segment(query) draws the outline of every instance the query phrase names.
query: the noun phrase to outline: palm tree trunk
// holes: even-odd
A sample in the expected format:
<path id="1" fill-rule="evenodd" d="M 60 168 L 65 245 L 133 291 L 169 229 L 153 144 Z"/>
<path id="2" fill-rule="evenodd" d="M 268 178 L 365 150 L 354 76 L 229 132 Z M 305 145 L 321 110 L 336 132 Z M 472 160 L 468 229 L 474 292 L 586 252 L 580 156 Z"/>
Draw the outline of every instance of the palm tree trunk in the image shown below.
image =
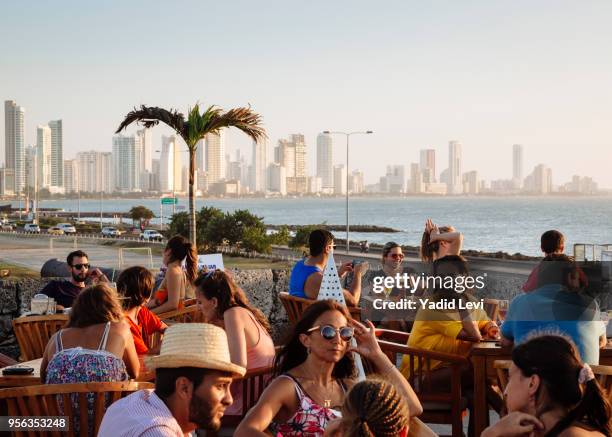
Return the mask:
<path id="1" fill-rule="evenodd" d="M 189 233 L 190 241 L 197 251 L 196 232 L 195 200 L 194 184 L 195 176 L 195 162 L 196 154 L 195 156 L 196 148 L 194 147 L 189 147 L 189 215 Z"/>

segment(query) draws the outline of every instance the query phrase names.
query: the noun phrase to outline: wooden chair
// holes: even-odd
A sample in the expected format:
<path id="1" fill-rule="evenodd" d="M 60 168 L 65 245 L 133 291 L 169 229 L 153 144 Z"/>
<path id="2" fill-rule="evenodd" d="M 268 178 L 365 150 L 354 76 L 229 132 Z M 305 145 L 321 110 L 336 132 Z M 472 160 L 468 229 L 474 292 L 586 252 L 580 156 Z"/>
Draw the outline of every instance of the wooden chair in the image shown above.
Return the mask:
<path id="1" fill-rule="evenodd" d="M 273 370 L 273 366 L 271 365 L 249 370 L 242 379 L 233 380 L 232 384 L 242 382 L 242 411 L 236 415 L 225 415 L 222 419 L 222 427 L 235 427 L 239 424 L 250 409 L 254 407 L 266 387 L 272 376 Z"/>
<path id="2" fill-rule="evenodd" d="M 68 320 L 68 315 L 64 314 L 21 317 L 12 321 L 13 329 L 19 345 L 21 354 L 20 361 L 28 361 L 40 358 L 42 357 L 47 344 L 52 336 L 58 331 L 65 326 Z"/>
<path id="3" fill-rule="evenodd" d="M 316 300 L 293 296 L 286 292 L 279 292 L 279 297 L 283 305 L 288 316 L 289 322 L 294 326 L 300 318 L 303 312 L 309 305 L 313 304 Z M 349 312 L 355 320 L 361 320 L 361 307 L 348 307 Z"/>
<path id="4" fill-rule="evenodd" d="M 174 310 L 163 313 L 158 314 L 158 316 L 162 321 L 167 322 L 171 322 L 166 324 L 179 323 L 203 323 L 203 317 L 201 313 L 198 309 L 196 305 L 191 305 L 179 310 Z"/>
<path id="5" fill-rule="evenodd" d="M 0 354 L 0 368 L 1 368 L 13 365 L 18 363 L 18 361 L 17 361 L 12 358 L 1 353 Z"/>
<path id="6" fill-rule="evenodd" d="M 107 407 L 124 396 L 138 390 L 154 388 L 154 384 L 150 383 L 136 382 L 128 382 L 107 382 L 64 384 L 52 384 L 4 389 L 0 390 L 0 400 L 6 401 L 8 408 L 8 415 L 13 416 L 58 416 L 79 417 L 80 429 L 80 436 L 88 436 L 88 426 L 91 422 L 96 435 Z M 71 421 L 69 431 L 27 432 L 15 432 L 16 436 L 75 436 Z M 90 417 L 87 406 L 87 393 L 94 393 L 94 406 L 93 417 Z M 73 410 L 71 394 L 77 394 L 79 406 L 78 411 Z M 59 414 L 61 410 L 59 399 L 62 399 L 63 414 Z"/>
<path id="7" fill-rule="evenodd" d="M 427 423 L 451 424 L 453 437 L 463 437 L 462 417 L 467 408 L 467 400 L 462 396 L 461 377 L 462 372 L 470 366 L 466 357 L 427 350 L 411 348 L 403 344 L 383 340 L 379 340 L 380 347 L 393 363 L 397 363 L 402 355 L 408 356 L 409 368 L 408 380 L 418 396 L 424 410 L 423 414 L 418 418 Z M 432 360 L 441 361 L 447 367 L 451 369 L 451 380 L 447 391 L 433 391 L 429 378 Z M 370 374 L 373 370 L 373 366 L 365 360 L 364 366 Z M 395 336 L 398 331 L 392 331 L 391 335 Z M 410 334 L 402 333 L 406 337 Z M 414 363 L 418 363 L 418 367 Z"/>

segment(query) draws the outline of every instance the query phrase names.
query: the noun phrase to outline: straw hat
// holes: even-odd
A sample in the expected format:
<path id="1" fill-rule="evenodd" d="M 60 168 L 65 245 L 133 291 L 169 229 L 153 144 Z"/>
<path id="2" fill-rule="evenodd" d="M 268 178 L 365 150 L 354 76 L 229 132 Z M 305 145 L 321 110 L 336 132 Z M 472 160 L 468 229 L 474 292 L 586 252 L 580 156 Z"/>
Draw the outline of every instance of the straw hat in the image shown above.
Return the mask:
<path id="1" fill-rule="evenodd" d="M 160 355 L 145 358 L 146 365 L 149 369 L 164 368 L 195 367 L 218 370 L 232 373 L 236 376 L 244 376 L 246 372 L 245 368 L 232 363 L 230 359 L 227 336 L 224 330 L 214 325 L 203 323 L 185 323 L 171 325 L 165 332 L 160 351 Z"/>

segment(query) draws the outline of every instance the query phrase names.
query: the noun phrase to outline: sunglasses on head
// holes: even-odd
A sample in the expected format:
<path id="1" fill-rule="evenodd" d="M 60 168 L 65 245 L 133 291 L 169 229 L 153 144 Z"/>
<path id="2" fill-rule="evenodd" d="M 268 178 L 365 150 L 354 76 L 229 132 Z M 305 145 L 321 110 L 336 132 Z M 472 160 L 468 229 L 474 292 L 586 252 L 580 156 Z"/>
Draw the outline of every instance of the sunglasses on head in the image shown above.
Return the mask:
<path id="1" fill-rule="evenodd" d="M 82 270 L 83 268 L 88 269 L 90 268 L 90 264 L 89 263 L 86 263 L 82 264 L 74 264 L 72 267 L 77 270 Z"/>
<path id="2" fill-rule="evenodd" d="M 330 325 L 318 325 L 307 330 L 307 333 L 310 333 L 320 328 L 320 333 L 323 338 L 327 340 L 331 340 L 335 338 L 338 333 L 343 341 L 349 341 L 353 338 L 354 332 L 354 328 L 346 326 L 340 328 L 336 328 Z"/>

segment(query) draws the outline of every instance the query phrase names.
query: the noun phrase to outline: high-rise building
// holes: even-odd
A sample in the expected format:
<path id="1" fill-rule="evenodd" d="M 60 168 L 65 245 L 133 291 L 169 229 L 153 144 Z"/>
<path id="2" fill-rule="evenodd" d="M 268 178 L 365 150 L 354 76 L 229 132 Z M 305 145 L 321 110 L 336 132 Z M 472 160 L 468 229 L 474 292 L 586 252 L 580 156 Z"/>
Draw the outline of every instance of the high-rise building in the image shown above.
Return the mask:
<path id="1" fill-rule="evenodd" d="M 160 159 L 152 159 L 152 168 L 151 181 L 149 189 L 151 191 L 160 191 Z"/>
<path id="2" fill-rule="evenodd" d="M 7 100 L 5 103 L 5 168 L 14 170 L 14 175 L 4 179 L 6 184 L 14 183 L 14 186 L 6 186 L 7 190 L 17 193 L 21 193 L 25 185 L 25 108 L 17 105 L 15 101 Z"/>
<path id="3" fill-rule="evenodd" d="M 26 180 L 26 189 L 29 190 L 33 189 L 36 185 L 37 161 L 36 156 L 37 150 L 36 146 L 27 146 L 26 149 L 26 166 L 25 170 Z"/>
<path id="4" fill-rule="evenodd" d="M 48 123 L 51 133 L 51 165 L 50 186 L 57 187 L 63 187 L 64 180 L 63 175 L 64 162 L 63 157 L 63 125 L 62 120 L 53 120 Z"/>
<path id="5" fill-rule="evenodd" d="M 463 194 L 462 167 L 462 146 L 460 142 L 456 141 L 449 141 L 449 168 L 448 194 Z"/>
<path id="6" fill-rule="evenodd" d="M 38 188 L 48 188 L 51 184 L 51 130 L 49 126 L 46 125 L 37 127 L 37 156 Z"/>
<path id="7" fill-rule="evenodd" d="M 180 148 L 179 141 L 175 135 L 169 136 L 162 136 L 162 147 L 160 159 L 160 170 L 159 174 L 160 180 L 160 188 L 162 192 L 181 192 L 188 187 L 183 187 L 183 176 L 182 172 L 183 166 L 183 155 L 185 155 Z"/>
<path id="8" fill-rule="evenodd" d="M 274 156 L 275 162 L 284 167 L 287 177 L 296 177 L 296 160 L 295 156 L 296 150 L 294 146 L 290 141 L 285 139 L 280 139 L 278 143 L 274 150 Z"/>
<path id="9" fill-rule="evenodd" d="M 385 179 L 386 188 L 385 192 L 393 193 L 397 194 L 405 192 L 407 179 L 406 174 L 406 169 L 404 165 L 393 165 L 387 167 Z"/>
<path id="10" fill-rule="evenodd" d="M 78 192 L 78 162 L 75 158 L 70 160 L 65 160 L 64 163 L 63 176 L 64 174 L 64 181 L 63 185 L 65 193 Z"/>
<path id="11" fill-rule="evenodd" d="M 77 171 L 78 175 L 78 189 L 82 192 L 97 193 L 102 192 L 109 193 L 113 193 L 113 176 L 112 155 L 110 152 L 88 151 L 86 152 L 77 152 L 76 159 L 78 167 Z"/>
<path id="12" fill-rule="evenodd" d="M 514 144 L 513 147 L 513 183 L 516 189 L 522 188 L 523 178 L 523 146 L 519 144 Z"/>
<path id="13" fill-rule="evenodd" d="M 152 145 L 152 136 L 151 129 L 145 128 L 137 131 L 137 135 L 140 139 L 142 147 L 140 172 L 147 172 L 152 173 L 152 152 L 153 154 Z"/>
<path id="14" fill-rule="evenodd" d="M 298 194 L 305 194 L 308 190 L 306 158 L 306 145 L 304 139 L 304 135 L 300 134 L 292 134 L 289 139 L 282 139 L 278 141 L 278 145 L 274 150 L 274 156 L 275 162 L 285 168 L 286 178 L 296 178 L 290 182 L 286 182 L 288 191 L 294 188 L 299 191 L 291 193 Z"/>
<path id="15" fill-rule="evenodd" d="M 480 180 L 478 176 L 478 171 L 471 171 L 463 174 L 463 193 L 468 194 L 474 195 L 479 193 L 480 184 Z"/>
<path id="16" fill-rule="evenodd" d="M 350 193 L 355 194 L 360 194 L 364 192 L 365 186 L 364 179 L 364 175 L 363 171 L 359 170 L 354 170 L 349 177 L 349 189 Z"/>
<path id="17" fill-rule="evenodd" d="M 251 175 L 250 187 L 252 192 L 265 192 L 267 188 L 266 184 L 267 176 L 266 178 L 267 164 L 267 150 L 268 144 L 266 139 L 263 138 L 258 141 L 253 141 L 252 146 L 252 163 L 250 177 Z"/>
<path id="18" fill-rule="evenodd" d="M 113 164 L 115 179 L 115 188 L 122 192 L 139 191 L 141 186 L 140 182 L 142 157 L 142 146 L 141 139 L 138 135 L 125 136 L 120 134 L 113 137 Z"/>
<path id="19" fill-rule="evenodd" d="M 333 140 L 331 135 L 322 133 L 317 136 L 317 176 L 321 178 L 323 188 L 334 188 L 333 159 Z"/>
<path id="20" fill-rule="evenodd" d="M 334 167 L 334 194 L 343 195 L 347 193 L 346 167 L 343 165 L 339 165 Z"/>
<path id="21" fill-rule="evenodd" d="M 431 167 L 427 166 L 423 167 L 423 155 L 424 149 L 421 152 L 421 160 L 419 164 L 413 162 L 410 166 L 410 173 L 411 171 L 410 180 L 410 185 L 408 191 L 414 194 L 421 194 L 424 190 L 424 172 L 431 172 Z"/>
<path id="22" fill-rule="evenodd" d="M 302 178 L 306 178 L 307 176 L 306 146 L 304 136 L 303 134 L 291 134 L 291 140 L 295 148 L 295 177 Z"/>
<path id="23" fill-rule="evenodd" d="M 422 175 L 423 183 L 432 183 L 436 182 L 436 172 L 435 153 L 435 149 L 422 149 L 420 152 L 420 162 L 419 169 Z"/>
<path id="24" fill-rule="evenodd" d="M 200 170 L 200 171 L 204 172 L 206 168 L 205 163 L 205 154 L 206 152 L 205 147 L 205 143 L 204 139 L 200 139 L 202 140 L 199 140 L 196 146 L 196 158 L 195 156 L 196 161 L 195 166 L 196 170 Z"/>
<path id="25" fill-rule="evenodd" d="M 213 184 L 225 179 L 226 175 L 225 144 L 225 134 L 224 130 L 220 130 L 217 134 L 207 134 L 205 138 L 205 147 L 206 151 L 205 158 L 206 170 L 208 177 L 208 185 Z"/>
<path id="26" fill-rule="evenodd" d="M 13 168 L 5 168 L 3 166 L 0 170 L 0 195 L 5 196 L 15 195 L 14 189 L 15 183 L 14 179 L 15 173 Z"/>
<path id="27" fill-rule="evenodd" d="M 271 163 L 269 166 L 269 189 L 271 192 L 275 192 L 281 195 L 287 195 L 287 184 L 286 169 L 278 163 Z"/>

